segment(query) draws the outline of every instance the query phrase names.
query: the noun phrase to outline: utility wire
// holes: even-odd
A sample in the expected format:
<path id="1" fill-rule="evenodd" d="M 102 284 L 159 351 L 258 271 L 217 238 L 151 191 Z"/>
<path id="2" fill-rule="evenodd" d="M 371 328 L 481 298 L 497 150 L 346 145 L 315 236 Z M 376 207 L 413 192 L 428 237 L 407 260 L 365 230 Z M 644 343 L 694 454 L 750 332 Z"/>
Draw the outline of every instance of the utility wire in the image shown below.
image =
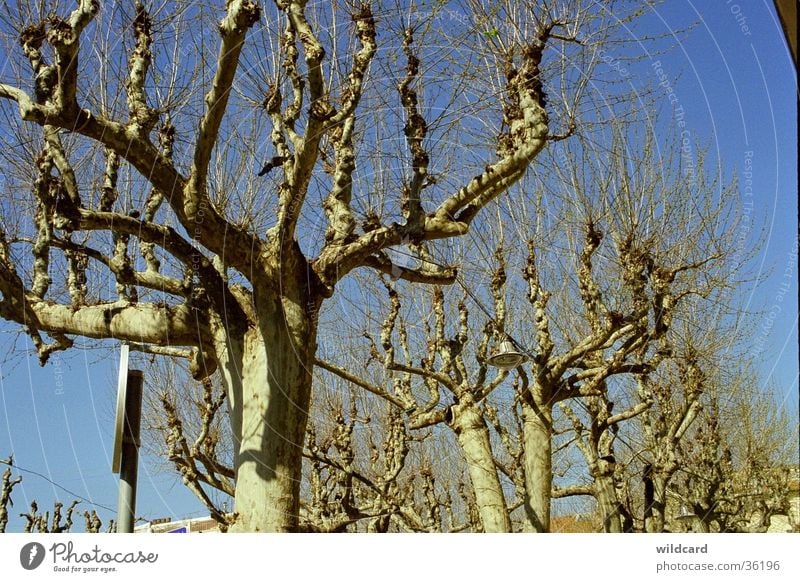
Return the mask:
<path id="1" fill-rule="evenodd" d="M 10 459 L 0 460 L 0 464 L 4 464 L 19 471 L 35 475 L 44 479 L 56 487 L 81 501 L 85 502 L 90 505 L 98 507 L 116 514 L 116 509 L 107 506 L 99 503 L 94 502 L 70 490 L 49 478 L 45 475 L 36 471 L 19 466 Z"/>

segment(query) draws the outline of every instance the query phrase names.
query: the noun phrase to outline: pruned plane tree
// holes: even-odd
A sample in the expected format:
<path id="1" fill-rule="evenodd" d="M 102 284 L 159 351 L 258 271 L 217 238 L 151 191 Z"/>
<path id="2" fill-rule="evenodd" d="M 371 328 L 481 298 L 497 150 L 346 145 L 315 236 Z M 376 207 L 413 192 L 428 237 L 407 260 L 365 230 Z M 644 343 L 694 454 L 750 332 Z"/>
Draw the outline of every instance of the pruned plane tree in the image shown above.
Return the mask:
<path id="1" fill-rule="evenodd" d="M 190 358 L 196 379 L 218 372 L 226 392 L 235 444 L 235 525 L 238 531 L 288 531 L 297 529 L 301 464 L 320 311 L 347 273 L 363 267 L 418 283 L 451 284 L 458 266 L 393 260 L 392 247 L 422 257 L 467 231 L 482 209 L 519 180 L 547 142 L 571 135 L 591 108 L 586 87 L 599 58 L 596 46 L 621 31 L 619 10 L 613 15 L 593 2 L 434 2 L 429 9 L 406 2 L 382 3 L 229 0 L 219 3 L 76 0 L 54 0 L 5 6 L 1 24 L 6 62 L 0 76 L 3 195 L 0 241 L 0 316 L 24 328 L 44 364 L 54 351 L 71 348 L 78 338 L 117 339 L 166 356 Z M 581 58 L 580 74 L 569 65 Z"/>

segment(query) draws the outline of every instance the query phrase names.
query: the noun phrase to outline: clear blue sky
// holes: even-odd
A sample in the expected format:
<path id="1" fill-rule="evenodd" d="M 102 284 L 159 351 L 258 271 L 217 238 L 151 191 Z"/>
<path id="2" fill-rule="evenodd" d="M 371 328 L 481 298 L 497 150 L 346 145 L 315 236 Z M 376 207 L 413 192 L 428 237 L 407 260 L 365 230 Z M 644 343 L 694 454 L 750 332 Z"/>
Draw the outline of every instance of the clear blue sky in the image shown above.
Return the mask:
<path id="1" fill-rule="evenodd" d="M 647 17 L 653 32 L 677 30 L 696 20 L 700 24 L 668 53 L 647 57 L 631 69 L 634 81 L 656 81 L 654 63 L 659 60 L 685 112 L 688 128 L 711 148 L 715 164 L 721 162 L 726 178 L 735 170 L 741 177 L 751 162 L 753 215 L 768 226 L 767 241 L 759 256 L 760 268 L 771 273 L 759 286 L 746 290 L 751 310 L 766 310 L 754 333 L 753 344 L 758 353 L 764 383 L 772 382 L 785 397 L 785 406 L 798 408 L 797 263 L 796 251 L 797 211 L 796 76 L 771 2 L 699 2 L 672 0 Z M 30 343 L 7 324 L 0 321 L 0 459 L 13 452 L 18 465 L 36 471 L 86 499 L 115 509 L 116 505 L 116 478 L 110 470 L 117 355 L 113 345 L 54 356 L 46 368 L 40 368 L 30 354 Z M 140 470 L 138 515 L 148 517 L 201 515 L 206 513 L 174 476 L 153 473 L 153 464 L 145 459 Z M 57 499 L 69 503 L 74 497 L 38 476 L 23 472 L 24 483 L 15 490 L 10 530 L 20 530 L 23 521 L 17 517 L 35 497 L 44 511 Z M 663 108 L 672 107 L 665 93 L 659 97 Z M 104 521 L 114 513 L 100 508 Z"/>
<path id="2" fill-rule="evenodd" d="M 709 139 L 716 164 L 721 161 L 726 177 L 735 169 L 741 181 L 743 211 L 750 202 L 755 222 L 766 226 L 766 241 L 758 256 L 758 275 L 769 275 L 762 283 L 747 290 L 749 309 L 765 312 L 758 318 L 751 352 L 758 355 L 764 384 L 771 384 L 786 397 L 786 405 L 795 409 L 798 405 L 797 232 L 797 80 L 772 2 L 726 2 L 667 2 L 652 18 L 666 28 L 676 29 L 692 17 L 699 21 L 698 28 L 684 40 L 669 57 L 659 58 L 670 73 L 680 70 L 680 78 L 675 85 L 675 91 L 686 111 L 687 123 L 703 139 Z M 744 182 L 745 172 L 752 169 L 752 196 L 746 195 Z"/>

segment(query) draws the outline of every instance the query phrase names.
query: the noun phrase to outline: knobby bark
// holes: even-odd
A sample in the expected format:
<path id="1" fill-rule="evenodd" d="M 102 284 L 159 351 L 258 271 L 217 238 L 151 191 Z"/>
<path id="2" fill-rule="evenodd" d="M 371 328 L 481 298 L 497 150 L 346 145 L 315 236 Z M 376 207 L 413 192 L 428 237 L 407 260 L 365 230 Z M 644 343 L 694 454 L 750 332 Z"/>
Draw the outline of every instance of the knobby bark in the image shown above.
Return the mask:
<path id="1" fill-rule="evenodd" d="M 12 505 L 11 495 L 14 487 L 23 481 L 21 476 L 14 479 L 11 478 L 12 473 L 10 467 L 4 471 L 2 479 L 2 486 L 0 489 L 0 533 L 4 533 L 8 523 L 8 507 Z M 10 465 L 13 461 L 13 457 L 8 460 Z"/>
<path id="2" fill-rule="evenodd" d="M 211 326 L 216 338 L 215 347 L 229 404 L 235 444 L 234 470 L 236 482 L 234 501 L 234 523 L 230 531 L 256 532 L 267 531 L 296 531 L 298 526 L 302 458 L 311 393 L 312 367 L 316 350 L 317 315 L 322 299 L 308 283 L 308 267 L 297 266 L 286 270 L 279 291 L 270 287 L 270 280 L 257 281 L 252 303 L 253 322 L 239 334 L 234 333 L 237 328 L 220 319 L 215 319 Z M 297 248 L 293 260 L 304 261 Z"/>

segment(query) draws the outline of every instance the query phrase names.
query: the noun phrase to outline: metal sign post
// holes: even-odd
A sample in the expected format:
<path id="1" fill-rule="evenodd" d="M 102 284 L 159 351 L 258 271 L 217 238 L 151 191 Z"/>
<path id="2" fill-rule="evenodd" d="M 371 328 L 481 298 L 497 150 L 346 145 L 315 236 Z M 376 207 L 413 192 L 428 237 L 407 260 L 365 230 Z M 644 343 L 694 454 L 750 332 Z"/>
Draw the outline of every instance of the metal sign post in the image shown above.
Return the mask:
<path id="1" fill-rule="evenodd" d="M 114 445 L 112 457 L 112 472 L 116 474 L 120 473 L 120 467 L 124 422 L 126 393 L 128 376 L 129 348 L 128 344 L 122 343 L 120 353 L 120 361 L 118 377 L 118 388 L 116 406 L 115 424 Z"/>
<path id="2" fill-rule="evenodd" d="M 141 370 L 129 370 L 124 410 L 124 425 L 121 451 L 117 525 L 118 533 L 133 533 L 138 471 L 138 450 L 140 443 L 140 429 L 143 375 Z"/>
<path id="3" fill-rule="evenodd" d="M 123 344 L 120 365 L 114 450 L 112 464 L 112 471 L 120 474 L 118 502 L 117 533 L 133 533 L 135 516 L 136 492 L 138 473 L 138 449 L 140 445 L 140 429 L 143 380 L 143 372 L 139 370 L 128 370 L 128 346 Z"/>

